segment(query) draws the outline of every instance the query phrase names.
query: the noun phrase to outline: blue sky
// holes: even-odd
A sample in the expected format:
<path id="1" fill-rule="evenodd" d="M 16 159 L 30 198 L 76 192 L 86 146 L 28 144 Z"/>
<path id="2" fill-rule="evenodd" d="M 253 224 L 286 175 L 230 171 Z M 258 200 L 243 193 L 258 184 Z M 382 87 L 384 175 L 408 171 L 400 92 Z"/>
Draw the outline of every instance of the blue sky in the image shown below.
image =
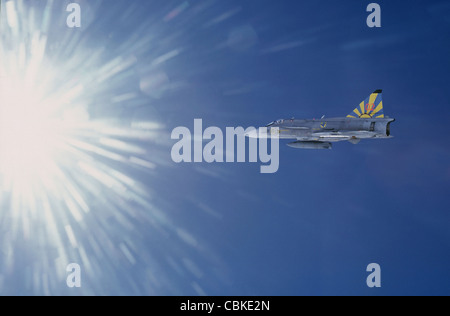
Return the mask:
<path id="1" fill-rule="evenodd" d="M 177 120 L 181 125 L 192 126 L 192 117 L 201 117 L 211 125 L 227 126 L 263 124 L 277 118 L 343 116 L 375 89 L 384 89 L 385 114 L 398 119 L 392 126 L 393 140 L 361 142 L 357 147 L 346 143 L 336 144 L 332 152 L 296 151 L 281 144 L 279 173 L 261 176 L 253 165 L 201 165 L 203 169 L 217 173 L 216 179 L 188 173 L 189 165 L 177 166 L 179 190 L 184 193 L 185 179 L 193 179 L 195 190 L 186 192 L 192 198 L 212 206 L 224 218 L 212 227 L 199 227 L 197 218 L 190 220 L 192 230 L 205 231 L 202 237 L 218 243 L 215 248 L 228 264 L 233 282 L 229 290 L 216 289 L 213 294 L 262 294 L 266 295 L 341 294 L 448 294 L 449 236 L 445 224 L 449 222 L 447 192 L 449 181 L 449 143 L 443 126 L 449 112 L 446 108 L 450 94 L 447 80 L 450 64 L 448 3 L 416 1 L 411 7 L 398 1 L 382 2 L 382 29 L 370 29 L 365 25 L 367 3 L 322 1 L 316 2 L 282 1 L 247 1 L 229 3 L 242 7 L 240 13 L 214 29 L 212 43 L 218 43 L 237 27 L 250 27 L 246 34 L 255 43 L 244 51 L 230 49 L 215 51 L 198 61 L 197 68 L 206 70 L 193 77 L 192 89 L 184 92 L 189 106 L 181 106 L 184 118 Z M 378 290 L 367 289 L 365 268 L 370 261 L 380 263 L 383 273 L 383 288 Z M 200 47 L 208 40 L 199 39 L 193 42 Z"/>
<path id="2" fill-rule="evenodd" d="M 85 25 L 79 30 L 68 30 L 64 25 L 66 13 L 55 7 L 49 38 L 56 46 L 46 54 L 60 63 L 69 54 L 76 56 L 106 48 L 99 56 L 100 62 L 133 56 L 134 66 L 105 82 L 91 82 L 87 95 L 91 117 L 118 117 L 125 123 L 142 117 L 162 124 L 164 129 L 159 142 L 135 142 L 146 150 L 146 159 L 157 166 L 150 173 L 120 166 L 126 175 L 143 184 L 148 193 L 146 204 L 115 199 L 116 192 L 104 189 L 86 194 L 92 212 L 74 232 L 80 243 L 89 245 L 91 236 L 105 240 L 101 253 L 87 245 L 85 257 L 76 250 L 68 251 L 70 259 L 97 263 L 83 279 L 82 289 L 69 289 L 55 277 L 50 294 L 265 295 L 449 295 L 450 265 L 449 201 L 447 197 L 450 181 L 450 150 L 446 123 L 449 119 L 450 27 L 450 4 L 446 1 L 380 1 L 382 28 L 368 28 L 366 24 L 368 1 L 275 1 L 271 0 L 129 1 L 115 0 L 102 3 L 95 1 L 80 1 Z M 278 118 L 304 118 L 345 116 L 375 89 L 383 89 L 384 113 L 397 119 L 391 126 L 393 139 L 364 141 L 356 146 L 349 143 L 337 143 L 331 151 L 295 150 L 280 142 L 280 170 L 275 174 L 259 174 L 259 164 L 177 164 L 172 162 L 170 133 L 177 125 L 193 128 L 194 118 L 202 118 L 205 126 L 262 126 Z M 2 267 L 0 294 L 46 294 L 45 289 L 33 283 L 32 273 L 41 261 L 39 249 L 46 248 L 45 240 L 33 240 L 33 252 L 25 240 L 15 239 L 13 246 L 17 258 L 23 258 L 13 270 Z M 382 271 L 382 289 L 370 289 L 366 286 L 367 264 L 380 263 Z M 111 107 L 111 98 L 124 93 L 134 93 L 136 97 Z M 58 256 L 45 249 L 46 260 L 53 262 Z M 122 244 L 127 245 L 134 260 L 128 260 Z M 142 87 L 143 78 L 150 78 L 150 90 Z"/>

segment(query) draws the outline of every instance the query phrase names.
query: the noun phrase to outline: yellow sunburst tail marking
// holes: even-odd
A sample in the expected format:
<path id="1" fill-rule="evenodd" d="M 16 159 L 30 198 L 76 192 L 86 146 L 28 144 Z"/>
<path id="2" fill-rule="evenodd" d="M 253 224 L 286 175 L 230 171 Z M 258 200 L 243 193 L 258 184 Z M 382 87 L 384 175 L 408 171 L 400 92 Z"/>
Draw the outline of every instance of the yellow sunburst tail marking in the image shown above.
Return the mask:
<path id="1" fill-rule="evenodd" d="M 347 117 L 352 118 L 384 118 L 383 108 L 382 95 L 382 90 L 376 90 L 370 95 L 353 110 Z"/>

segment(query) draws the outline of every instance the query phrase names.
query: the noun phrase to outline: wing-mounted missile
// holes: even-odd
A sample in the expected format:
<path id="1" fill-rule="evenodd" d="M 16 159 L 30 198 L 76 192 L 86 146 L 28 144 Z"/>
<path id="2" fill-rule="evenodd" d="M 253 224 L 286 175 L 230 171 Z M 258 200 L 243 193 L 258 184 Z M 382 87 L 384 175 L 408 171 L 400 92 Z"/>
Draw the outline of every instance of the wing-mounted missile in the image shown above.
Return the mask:
<path id="1" fill-rule="evenodd" d="M 298 141 L 287 144 L 289 147 L 303 149 L 330 149 L 332 148 L 332 144 L 328 142 L 310 141 Z"/>

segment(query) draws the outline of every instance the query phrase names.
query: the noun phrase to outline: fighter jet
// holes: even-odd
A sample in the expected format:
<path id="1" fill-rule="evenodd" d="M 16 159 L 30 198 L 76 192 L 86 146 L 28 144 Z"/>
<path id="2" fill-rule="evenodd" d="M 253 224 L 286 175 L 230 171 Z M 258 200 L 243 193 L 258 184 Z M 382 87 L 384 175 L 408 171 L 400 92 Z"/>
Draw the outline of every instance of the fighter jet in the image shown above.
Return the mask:
<path id="1" fill-rule="evenodd" d="M 278 137 L 281 139 L 294 139 L 297 140 L 287 145 L 294 148 L 309 149 L 332 149 L 332 142 L 344 141 L 348 141 L 353 144 L 357 144 L 363 139 L 382 139 L 391 138 L 390 124 L 396 120 L 384 115 L 383 111 L 382 90 L 376 90 L 363 101 L 348 115 L 345 117 L 313 119 L 281 119 L 270 123 L 262 131 L 252 131 L 246 134 L 248 137 L 257 138 L 267 138 Z"/>

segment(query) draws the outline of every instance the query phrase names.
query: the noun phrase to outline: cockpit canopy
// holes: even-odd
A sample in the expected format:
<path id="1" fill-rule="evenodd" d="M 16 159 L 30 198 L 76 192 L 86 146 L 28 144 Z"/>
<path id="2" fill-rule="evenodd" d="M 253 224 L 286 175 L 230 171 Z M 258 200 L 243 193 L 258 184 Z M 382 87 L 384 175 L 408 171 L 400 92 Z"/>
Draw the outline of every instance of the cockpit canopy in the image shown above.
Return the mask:
<path id="1" fill-rule="evenodd" d="M 278 125 L 283 123 L 284 121 L 283 119 L 279 119 L 279 120 L 274 121 L 268 124 L 267 127 L 269 127 L 273 125 Z"/>

